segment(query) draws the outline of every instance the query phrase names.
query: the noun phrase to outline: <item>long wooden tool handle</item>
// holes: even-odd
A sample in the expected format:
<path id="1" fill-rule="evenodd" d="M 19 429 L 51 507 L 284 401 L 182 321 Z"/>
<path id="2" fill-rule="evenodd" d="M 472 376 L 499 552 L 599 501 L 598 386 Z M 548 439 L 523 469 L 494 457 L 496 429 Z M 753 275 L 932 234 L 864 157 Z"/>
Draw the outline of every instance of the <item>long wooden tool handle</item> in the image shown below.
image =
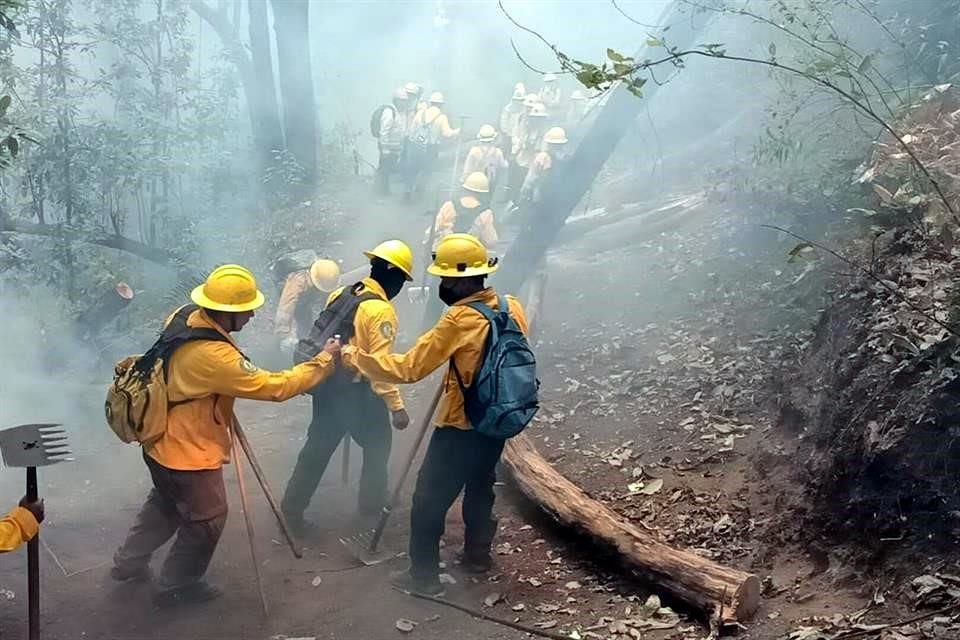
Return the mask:
<path id="1" fill-rule="evenodd" d="M 345 436 L 342 442 L 342 458 L 341 479 L 341 483 L 345 485 L 349 484 L 350 476 L 351 437 L 349 433 L 345 435 Z"/>
<path id="2" fill-rule="evenodd" d="M 256 477 L 277 520 L 284 536 L 294 556 L 298 559 L 302 558 L 302 552 L 297 545 L 284 516 L 264 474 L 257 460 L 243 429 L 235 415 L 233 417 L 234 432 L 238 441 L 252 468 Z"/>
<path id="3" fill-rule="evenodd" d="M 415 442 L 409 454 L 402 471 L 398 478 L 389 502 L 382 511 L 371 540 L 370 551 L 375 552 L 390 515 L 398 501 L 406 480 L 427 432 L 432 423 L 432 419 L 443 393 L 444 385 L 441 381 L 434 395 L 427 411 L 420 425 Z"/>
<path id="4" fill-rule="evenodd" d="M 39 532 L 27 543 L 28 563 L 28 618 L 29 640 L 39 640 L 40 634 L 39 619 L 40 589 L 39 574 Z M 38 484 L 36 467 L 28 467 L 26 477 L 26 496 L 28 502 L 36 502 L 38 498 Z"/>
<path id="5" fill-rule="evenodd" d="M 242 464 L 242 457 L 238 451 L 236 433 L 234 429 L 233 434 L 233 458 L 239 489 L 242 510 L 244 515 L 246 530 L 256 582 L 264 616 L 269 616 L 267 600 L 265 594 L 255 542 L 256 538 L 255 534 L 252 514 L 250 510 Z"/>

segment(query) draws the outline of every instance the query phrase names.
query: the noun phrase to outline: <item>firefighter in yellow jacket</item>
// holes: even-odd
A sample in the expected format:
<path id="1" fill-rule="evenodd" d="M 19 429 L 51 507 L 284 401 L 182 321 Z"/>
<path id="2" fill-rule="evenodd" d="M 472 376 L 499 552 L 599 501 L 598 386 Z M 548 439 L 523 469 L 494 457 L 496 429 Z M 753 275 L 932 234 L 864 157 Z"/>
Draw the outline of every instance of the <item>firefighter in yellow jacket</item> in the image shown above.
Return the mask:
<path id="1" fill-rule="evenodd" d="M 315 317 L 316 298 L 322 292 L 330 293 L 340 283 L 340 268 L 335 261 L 328 259 L 317 259 L 306 269 L 292 272 L 286 277 L 274 319 L 274 332 L 280 339 L 281 350 L 288 354 L 293 352 L 299 338 L 304 336 L 309 330 Z"/>
<path id="2" fill-rule="evenodd" d="M 39 524 L 44 520 L 44 505 L 42 500 L 30 503 L 25 496 L 18 505 L 5 517 L 0 519 L 0 552 L 8 552 L 17 549 L 20 545 L 33 539 L 39 531 Z"/>
<path id="3" fill-rule="evenodd" d="M 408 426 L 409 418 L 399 391 L 395 385 L 384 382 L 371 382 L 341 370 L 313 394 L 313 416 L 305 442 L 285 491 L 281 507 L 292 526 L 302 532 L 309 527 L 303 516 L 334 452 L 347 433 L 363 448 L 363 456 L 357 510 L 361 516 L 372 516 L 381 510 L 387 498 L 388 462 L 392 440 L 391 427 L 401 430 Z M 405 283 L 412 279 L 413 257 L 410 247 L 398 240 L 389 240 L 365 253 L 371 264 L 370 275 L 355 285 L 335 290 L 328 299 L 328 307 L 342 296 L 369 296 L 358 304 L 352 320 L 345 318 L 348 327 L 338 332 L 350 335 L 348 342 L 369 353 L 386 354 L 391 352 L 398 325 L 396 313 L 390 301 L 398 295 Z"/>
<path id="4" fill-rule="evenodd" d="M 436 416 L 436 426 L 419 474 L 413 499 L 409 548 L 410 570 L 393 575 L 393 584 L 405 590 L 434 595 L 442 594 L 443 588 L 438 579 L 439 545 L 443 533 L 446 513 L 463 490 L 464 546 L 460 561 L 466 570 L 484 572 L 492 566 L 490 551 L 497 524 L 493 516 L 495 470 L 505 442 L 473 431 L 464 411 L 464 397 L 457 379 L 448 366 L 443 382 L 444 394 Z M 489 327 L 487 320 L 468 304 L 477 301 L 498 309 L 498 296 L 494 289 L 486 286 L 485 278 L 497 269 L 496 261 L 488 257 L 487 250 L 478 239 L 467 234 L 450 234 L 438 247 L 429 273 L 440 277 L 439 296 L 450 308 L 434 327 L 421 336 L 408 352 L 401 354 L 373 354 L 348 345 L 342 349 L 342 361 L 345 366 L 355 368 L 371 379 L 395 383 L 412 383 L 423 379 L 442 365 L 454 363 L 465 387 L 469 387 L 479 366 Z M 517 300 L 507 295 L 510 313 L 524 333 L 528 330 L 524 311 Z"/>
<path id="5" fill-rule="evenodd" d="M 190 295 L 195 306 L 183 307 L 167 320 L 167 326 L 184 316 L 187 329 L 214 331 L 218 338 L 194 339 L 179 346 L 170 358 L 167 385 L 169 409 L 165 434 L 143 451 L 153 486 L 126 539 L 115 555 L 111 576 L 118 581 L 150 579 L 149 562 L 154 551 L 176 536 L 160 572 L 155 604 L 163 607 L 186 601 L 205 601 L 221 596 L 221 591 L 202 580 L 224 527 L 228 511 L 221 466 L 228 462 L 231 445 L 230 429 L 236 397 L 280 402 L 298 395 L 320 383 L 332 374 L 339 345 L 331 340 L 316 357 L 287 371 L 273 372 L 259 369 L 243 355 L 229 335 L 242 329 L 265 300 L 251 272 L 238 265 L 224 265 L 214 270 Z"/>

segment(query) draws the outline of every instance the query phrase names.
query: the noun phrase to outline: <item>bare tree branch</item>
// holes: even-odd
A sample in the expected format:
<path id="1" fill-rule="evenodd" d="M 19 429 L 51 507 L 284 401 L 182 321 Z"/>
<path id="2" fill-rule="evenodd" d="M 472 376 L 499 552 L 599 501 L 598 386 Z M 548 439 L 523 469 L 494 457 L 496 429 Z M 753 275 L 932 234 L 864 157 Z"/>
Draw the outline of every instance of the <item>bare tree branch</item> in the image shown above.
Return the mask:
<path id="1" fill-rule="evenodd" d="M 0 212 L 0 233 L 14 233 L 55 238 L 70 236 L 72 240 L 93 244 L 130 253 L 151 262 L 164 265 L 169 265 L 175 260 L 175 256 L 168 250 L 148 245 L 119 235 L 104 233 L 85 234 L 64 224 L 41 224 L 14 219 Z"/>
<path id="2" fill-rule="evenodd" d="M 659 29 L 660 27 L 659 25 L 655 25 L 643 23 L 633 18 L 624 11 L 618 4 L 616 0 L 611 0 L 611 3 L 616 10 L 625 18 L 629 21 L 633 23 L 646 28 Z"/>
<path id="3" fill-rule="evenodd" d="M 863 266 L 857 262 L 824 245 L 779 226 L 762 223 L 761 228 L 771 229 L 785 234 L 828 253 L 876 282 L 903 302 L 912 310 L 931 322 L 939 326 L 955 337 L 960 337 L 960 331 L 952 326 L 941 321 L 933 315 L 918 307 L 897 288 L 879 276 L 871 269 Z"/>
<path id="4" fill-rule="evenodd" d="M 535 67 L 531 64 L 522 56 L 517 47 L 513 39 L 511 38 L 510 42 L 513 50 L 518 60 L 525 66 L 536 73 L 543 75 L 547 73 L 546 71 L 539 69 Z M 565 71 L 561 71 L 559 72 L 553 72 L 555 73 L 562 74 L 569 73 Z"/>

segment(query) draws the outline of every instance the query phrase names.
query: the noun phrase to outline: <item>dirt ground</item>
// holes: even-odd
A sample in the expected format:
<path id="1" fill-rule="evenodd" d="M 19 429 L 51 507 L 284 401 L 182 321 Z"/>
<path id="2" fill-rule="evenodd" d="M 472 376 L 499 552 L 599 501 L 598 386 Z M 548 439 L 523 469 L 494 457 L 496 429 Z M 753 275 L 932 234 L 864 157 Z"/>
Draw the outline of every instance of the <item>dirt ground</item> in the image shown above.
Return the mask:
<path id="1" fill-rule="evenodd" d="M 741 638 L 776 638 L 802 618 L 859 609 L 872 597 L 874 585 L 852 581 L 843 589 L 836 584 L 840 569 L 829 555 L 808 554 L 781 523 L 792 446 L 775 431 L 768 402 L 771 371 L 793 356 L 816 312 L 779 294 L 802 271 L 782 264 L 783 242 L 758 228 L 750 213 L 707 197 L 660 213 L 655 234 L 645 233 L 627 219 L 616 220 L 551 253 L 549 288 L 537 345 L 543 381 L 543 408 L 530 432 L 547 458 L 595 497 L 669 542 L 769 578 L 762 607 Z M 394 625 L 400 617 L 417 622 L 412 638 L 520 638 L 524 634 L 395 592 L 386 583 L 387 572 L 403 562 L 359 569 L 336 539 L 351 531 L 359 450 L 354 446 L 351 485 L 342 486 L 338 452 L 307 514 L 328 528 L 321 538 L 307 541 L 303 560 L 295 560 L 280 540 L 265 502 L 250 477 L 262 570 L 271 611 L 268 619 L 261 616 L 232 466 L 224 470 L 233 511 L 208 576 L 227 591 L 223 599 L 207 605 L 160 613 L 151 607 L 147 586 L 116 585 L 107 575 L 111 559 L 149 487 L 137 450 L 118 443 L 98 419 L 104 380 L 91 380 L 65 389 L 77 402 L 77 416 L 35 416 L 67 422 L 78 461 L 40 471 L 49 516 L 43 527 L 43 637 L 50 639 L 102 638 L 151 639 L 387 638 L 400 636 Z M 469 578 L 450 563 L 449 599 L 513 620 L 578 637 L 608 638 L 610 623 L 633 615 L 657 586 L 642 583 L 580 540 L 568 539 L 506 486 L 498 487 L 497 572 L 484 579 Z M 309 421 L 309 400 L 299 398 L 282 405 L 242 402 L 237 410 L 276 492 L 282 491 Z M 372 222 L 342 247 L 346 257 L 373 240 L 394 234 L 415 243 L 428 220 L 417 207 L 402 207 L 391 202 L 362 206 L 365 184 L 344 195 L 345 207 Z M 25 554 L 0 555 L 0 638 L 25 639 Z M 674 603 L 665 602 L 680 612 L 680 622 L 667 630 L 643 632 L 643 638 L 703 638 L 707 627 Z M 409 493 L 387 533 L 385 548 L 404 550 Z M 403 340 L 409 341 L 419 321 L 417 305 L 399 304 Z M 405 390 L 415 423 L 420 420 L 430 383 Z M 9 471 L 0 476 L 1 492 L 11 503 L 21 492 L 19 474 Z M 398 467 L 413 438 L 413 428 L 396 436 L 391 465 Z M 446 555 L 462 539 L 458 513 L 454 508 L 449 516 Z M 610 240 L 625 234 L 636 240 L 625 249 Z M 662 201 L 636 205 L 649 212 L 665 205 Z M 267 331 L 262 318 L 246 331 Z"/>

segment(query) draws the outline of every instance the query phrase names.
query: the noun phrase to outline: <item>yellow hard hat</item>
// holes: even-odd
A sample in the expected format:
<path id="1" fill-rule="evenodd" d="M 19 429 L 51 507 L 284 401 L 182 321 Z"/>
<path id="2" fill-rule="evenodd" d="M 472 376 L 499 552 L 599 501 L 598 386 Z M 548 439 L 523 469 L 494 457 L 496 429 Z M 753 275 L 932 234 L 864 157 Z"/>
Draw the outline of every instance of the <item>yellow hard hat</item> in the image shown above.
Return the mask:
<path id="1" fill-rule="evenodd" d="M 496 129 L 492 125 L 488 124 L 484 124 L 479 130 L 477 135 L 477 139 L 484 142 L 488 142 L 492 141 L 496 138 L 497 134 Z"/>
<path id="2" fill-rule="evenodd" d="M 440 92 L 434 92 L 430 95 L 429 102 L 433 104 L 442 104 L 445 102 L 443 94 Z"/>
<path id="3" fill-rule="evenodd" d="M 544 136 L 543 141 L 549 144 L 564 144 L 568 142 L 565 130 L 560 127 L 553 127 L 548 130 Z"/>
<path id="4" fill-rule="evenodd" d="M 255 276 L 247 269 L 237 264 L 228 264 L 216 268 L 209 275 L 204 283 L 194 288 L 191 294 L 192 301 L 203 308 L 216 311 L 235 312 L 243 312 L 255 310 L 264 304 L 264 295 L 258 290 Z"/>
<path id="5" fill-rule="evenodd" d="M 387 240 L 377 245 L 373 250 L 363 252 L 365 256 L 371 259 L 375 258 L 379 258 L 400 269 L 405 275 L 408 281 L 413 281 L 413 254 L 409 246 L 405 243 L 399 240 Z"/>
<path id="6" fill-rule="evenodd" d="M 443 277 L 469 277 L 489 274 L 495 272 L 498 268 L 497 259 L 488 257 L 487 249 L 477 238 L 469 234 L 461 233 L 452 233 L 443 238 L 435 250 L 433 263 L 428 267 L 428 274 Z"/>
<path id="7" fill-rule="evenodd" d="M 469 174 L 461 186 L 466 190 L 476 193 L 489 193 L 489 178 L 482 172 L 474 172 Z"/>
<path id="8" fill-rule="evenodd" d="M 335 261 L 328 259 L 319 259 L 314 261 L 309 270 L 309 277 L 312 284 L 315 288 L 325 292 L 329 292 L 336 288 L 339 283 L 340 275 L 340 270 L 339 266 Z"/>

